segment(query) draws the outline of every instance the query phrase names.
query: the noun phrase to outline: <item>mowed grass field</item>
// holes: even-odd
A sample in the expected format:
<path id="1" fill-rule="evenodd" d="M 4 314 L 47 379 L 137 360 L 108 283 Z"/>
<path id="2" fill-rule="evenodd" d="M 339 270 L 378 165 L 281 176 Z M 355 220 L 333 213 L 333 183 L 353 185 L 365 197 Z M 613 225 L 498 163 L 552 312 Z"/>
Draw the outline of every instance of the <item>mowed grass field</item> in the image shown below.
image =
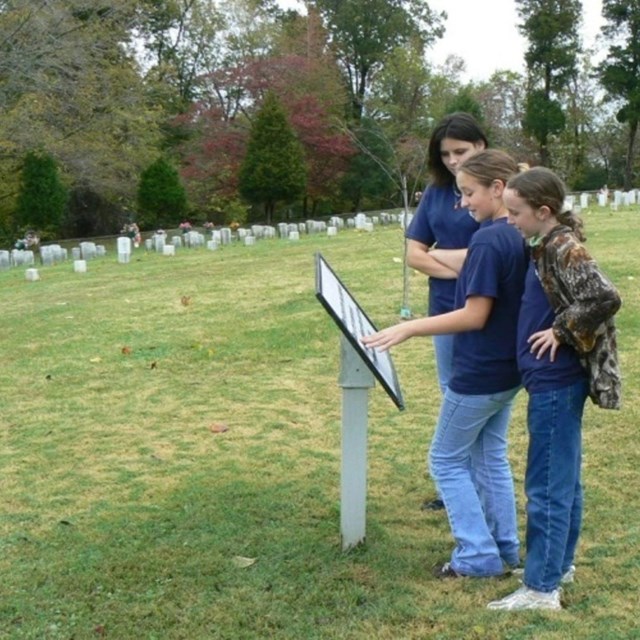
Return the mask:
<path id="1" fill-rule="evenodd" d="M 184 250 L 170 258 L 137 249 L 130 264 L 117 264 L 115 252 L 89 263 L 87 274 L 73 273 L 72 262 L 40 269 L 41 281 L 26 282 L 23 268 L 0 273 L 0 637 L 15 639 L 344 639 L 640 639 L 637 617 L 640 568 L 640 398 L 640 256 L 640 209 L 613 213 L 596 210 L 584 213 L 589 247 L 625 299 L 617 321 L 626 400 L 620 413 L 588 407 L 584 423 L 585 516 L 575 583 L 563 591 L 564 612 L 505 613 L 485 610 L 486 603 L 518 587 L 517 578 L 439 581 L 431 576 L 431 565 L 448 558 L 453 545 L 445 515 L 419 510 L 434 488 L 425 471 L 425 457 L 440 403 L 430 338 L 414 340 L 397 347 L 392 354 L 407 408 L 400 413 L 379 384 L 369 395 L 367 543 L 347 553 L 342 552 L 339 528 L 341 401 L 339 331 L 315 297 L 314 254 L 319 250 L 379 327 L 398 321 L 402 302 L 402 229 L 378 226 L 372 234 L 345 229 L 337 237 L 305 236 L 299 242 L 265 240 L 250 248 L 237 244 L 216 251 Z M 509 434 L 522 529 L 524 535 L 525 392 L 519 394 Z M 408 303 L 416 316 L 426 308 L 425 277 L 411 271 Z"/>

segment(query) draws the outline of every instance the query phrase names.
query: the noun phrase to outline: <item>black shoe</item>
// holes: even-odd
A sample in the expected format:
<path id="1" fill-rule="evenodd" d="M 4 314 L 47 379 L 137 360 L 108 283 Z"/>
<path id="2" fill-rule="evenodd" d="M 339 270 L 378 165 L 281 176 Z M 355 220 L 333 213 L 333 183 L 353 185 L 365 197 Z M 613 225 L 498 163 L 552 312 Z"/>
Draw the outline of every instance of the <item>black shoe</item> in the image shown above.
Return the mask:
<path id="1" fill-rule="evenodd" d="M 462 574 L 457 573 L 451 566 L 450 562 L 446 562 L 443 564 L 438 564 L 434 566 L 432 572 L 435 577 L 439 579 L 454 578 L 462 577 Z"/>
<path id="2" fill-rule="evenodd" d="M 430 510 L 434 511 L 443 510 L 445 507 L 444 503 L 441 499 L 438 498 L 430 500 L 425 500 L 421 506 L 421 510 Z"/>

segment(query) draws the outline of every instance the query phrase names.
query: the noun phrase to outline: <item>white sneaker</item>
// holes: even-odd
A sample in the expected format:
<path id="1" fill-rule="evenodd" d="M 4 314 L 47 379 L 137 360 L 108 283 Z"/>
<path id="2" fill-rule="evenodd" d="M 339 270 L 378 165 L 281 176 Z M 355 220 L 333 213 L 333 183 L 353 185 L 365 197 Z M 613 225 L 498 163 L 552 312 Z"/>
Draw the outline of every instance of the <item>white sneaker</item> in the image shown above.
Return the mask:
<path id="1" fill-rule="evenodd" d="M 556 610 L 561 610 L 560 597 L 560 593 L 558 589 L 548 593 L 536 591 L 525 586 L 522 586 L 512 594 L 500 600 L 490 602 L 487 606 L 488 609 L 499 610 L 531 610 L 535 609 Z"/>
<path id="2" fill-rule="evenodd" d="M 561 584 L 566 584 L 574 582 L 576 569 L 575 565 L 571 565 L 567 571 L 562 575 L 561 580 Z"/>

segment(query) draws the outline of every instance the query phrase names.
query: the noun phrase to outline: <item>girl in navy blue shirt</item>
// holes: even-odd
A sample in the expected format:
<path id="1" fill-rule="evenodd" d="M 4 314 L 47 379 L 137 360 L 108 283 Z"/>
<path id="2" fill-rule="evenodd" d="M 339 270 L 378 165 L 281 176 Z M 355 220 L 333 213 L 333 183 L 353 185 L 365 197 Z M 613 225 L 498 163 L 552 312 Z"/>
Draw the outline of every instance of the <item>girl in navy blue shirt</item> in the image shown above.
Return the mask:
<path id="1" fill-rule="evenodd" d="M 439 252 L 465 250 L 478 225 L 461 202 L 461 194 L 455 182 L 455 176 L 461 163 L 467 158 L 489 146 L 487 138 L 474 118 L 467 113 L 457 112 L 445 116 L 434 128 L 428 147 L 428 164 L 430 183 L 423 195 L 405 235 L 407 239 L 407 265 L 428 275 L 428 315 L 437 315 L 454 310 L 456 280 L 459 272 L 434 259 L 431 253 L 437 245 Z M 443 394 L 451 376 L 453 353 L 453 334 L 440 334 L 433 339 L 438 378 Z M 440 498 L 425 500 L 422 509 L 435 510 L 445 508 Z"/>
<path id="2" fill-rule="evenodd" d="M 404 322 L 362 339 L 366 346 L 385 350 L 412 337 L 455 333 L 452 377 L 445 392 L 438 423 L 430 450 L 430 470 L 444 501 L 456 545 L 449 561 L 434 567 L 436 577 L 476 576 L 485 577 L 503 574 L 505 567 L 519 564 L 519 549 L 513 481 L 507 454 L 507 431 L 513 399 L 521 386 L 516 360 L 516 335 L 519 306 L 523 290 L 527 259 L 523 238 L 507 221 L 508 212 L 501 198 L 508 179 L 519 171 L 516 162 L 503 151 L 487 150 L 470 157 L 460 166 L 456 179 L 462 195 L 462 203 L 481 226 L 473 236 L 458 279 L 455 297 L 455 310 L 445 314 Z"/>

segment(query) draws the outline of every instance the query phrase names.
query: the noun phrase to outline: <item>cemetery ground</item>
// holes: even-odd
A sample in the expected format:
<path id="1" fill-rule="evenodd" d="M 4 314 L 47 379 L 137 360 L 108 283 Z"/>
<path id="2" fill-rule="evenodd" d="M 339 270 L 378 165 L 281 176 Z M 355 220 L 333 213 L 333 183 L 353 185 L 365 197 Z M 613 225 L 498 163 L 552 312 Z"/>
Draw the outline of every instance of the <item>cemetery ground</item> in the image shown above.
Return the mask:
<path id="1" fill-rule="evenodd" d="M 420 511 L 422 500 L 434 494 L 424 463 L 439 404 L 431 339 L 415 340 L 394 349 L 393 356 L 407 408 L 400 413 L 378 384 L 369 394 L 369 464 L 366 544 L 347 553 L 341 550 L 339 524 L 341 397 L 338 329 L 315 298 L 314 253 L 320 250 L 378 327 L 398 321 L 402 300 L 402 232 L 399 226 L 377 227 L 372 234 L 345 228 L 336 237 L 304 236 L 298 241 L 264 240 L 249 248 L 238 243 L 216 251 L 182 250 L 171 258 L 137 248 L 129 264 L 118 264 L 114 250 L 89 264 L 87 273 L 73 273 L 71 261 L 41 269 L 41 281 L 26 282 L 22 268 L 1 272 L 0 393 L 0 637 L 39 639 L 344 639 L 637 639 L 638 576 L 640 572 L 639 424 L 640 336 L 640 210 L 596 211 L 585 213 L 589 248 L 619 288 L 625 302 L 618 316 L 620 352 L 624 376 L 624 409 L 619 412 L 605 412 L 588 403 L 584 424 L 585 517 L 575 583 L 564 588 L 564 612 L 494 612 L 484 606 L 518 587 L 518 578 L 437 580 L 429 572 L 433 564 L 447 559 L 453 545 L 444 513 Z M 525 392 L 519 394 L 509 434 L 522 529 L 524 534 Z M 410 272 L 409 305 L 419 315 L 427 303 L 424 277 Z"/>

